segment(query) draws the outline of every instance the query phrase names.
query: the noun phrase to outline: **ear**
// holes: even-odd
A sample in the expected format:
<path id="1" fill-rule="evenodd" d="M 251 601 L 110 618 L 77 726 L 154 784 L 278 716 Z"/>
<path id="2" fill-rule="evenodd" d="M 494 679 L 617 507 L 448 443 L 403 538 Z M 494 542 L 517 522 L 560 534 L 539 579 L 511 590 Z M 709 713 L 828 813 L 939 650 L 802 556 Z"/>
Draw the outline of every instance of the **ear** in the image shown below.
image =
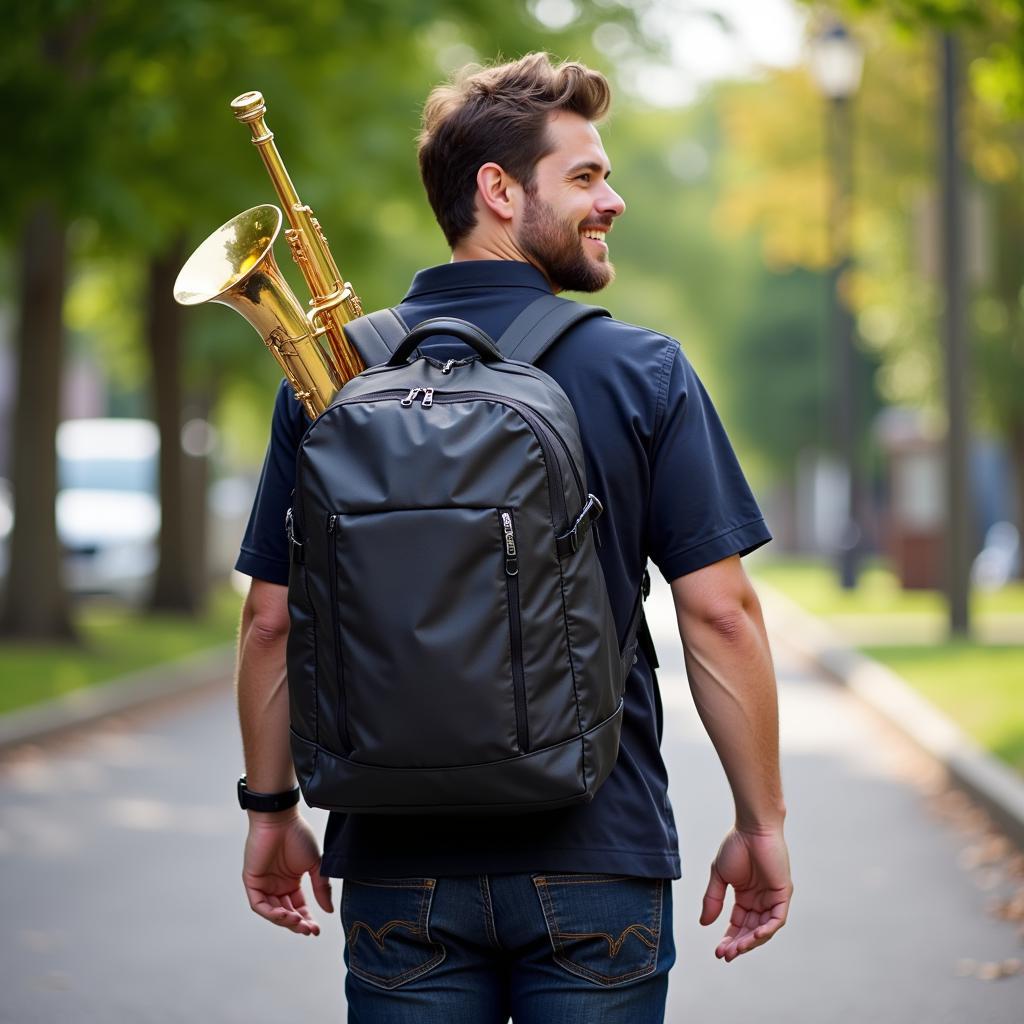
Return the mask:
<path id="1" fill-rule="evenodd" d="M 478 199 L 495 217 L 502 221 L 511 221 L 515 210 L 520 200 L 521 186 L 497 164 L 490 162 L 484 164 L 478 169 L 476 178 Z"/>

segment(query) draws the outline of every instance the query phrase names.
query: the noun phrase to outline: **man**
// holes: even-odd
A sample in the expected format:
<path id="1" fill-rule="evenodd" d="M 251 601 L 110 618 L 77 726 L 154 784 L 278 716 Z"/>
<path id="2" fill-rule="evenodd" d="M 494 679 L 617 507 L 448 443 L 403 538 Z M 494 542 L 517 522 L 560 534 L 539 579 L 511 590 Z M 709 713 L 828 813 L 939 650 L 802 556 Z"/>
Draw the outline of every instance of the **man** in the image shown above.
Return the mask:
<path id="1" fill-rule="evenodd" d="M 252 811 L 242 879 L 255 912 L 302 935 L 319 934 L 300 885 L 306 872 L 322 909 L 333 909 L 328 877 L 344 878 L 341 914 L 346 935 L 347 993 L 351 1020 L 472 1022 L 661 1021 L 673 956 L 670 879 L 680 877 L 678 843 L 660 750 L 661 709 L 653 667 L 642 652 L 628 677 L 619 761 L 590 804 L 518 817 L 331 815 L 321 861 L 314 836 L 294 808 L 266 813 Z M 737 816 L 713 863 L 701 914 L 704 925 L 717 920 L 731 884 L 736 904 L 715 954 L 727 962 L 767 941 L 785 922 L 792 890 L 783 827 L 785 811 L 779 776 L 775 679 L 760 611 L 739 557 L 771 539 L 712 406 L 676 341 L 645 329 L 598 316 L 573 327 L 541 360 L 541 367 L 563 387 L 577 413 L 585 450 L 588 486 L 606 504 L 600 558 L 621 640 L 648 556 L 670 582 L 692 693 L 731 785 Z M 607 237 L 625 204 L 608 183 L 609 162 L 595 126 L 611 100 L 605 78 L 577 63 L 553 66 L 543 53 L 469 74 L 433 93 L 426 104 L 418 156 L 427 194 L 452 250 L 452 263 L 419 272 L 398 311 L 409 325 L 442 314 L 465 318 L 497 339 L 520 310 L 546 291 L 598 291 L 613 278 Z M 307 421 L 282 383 L 258 497 L 237 565 L 254 579 L 242 615 L 237 686 L 249 791 L 282 794 L 296 785 L 289 755 L 285 661 L 288 555 L 282 524 L 294 482 L 295 452 Z M 465 351 L 434 338 L 423 349 L 443 359 Z"/>

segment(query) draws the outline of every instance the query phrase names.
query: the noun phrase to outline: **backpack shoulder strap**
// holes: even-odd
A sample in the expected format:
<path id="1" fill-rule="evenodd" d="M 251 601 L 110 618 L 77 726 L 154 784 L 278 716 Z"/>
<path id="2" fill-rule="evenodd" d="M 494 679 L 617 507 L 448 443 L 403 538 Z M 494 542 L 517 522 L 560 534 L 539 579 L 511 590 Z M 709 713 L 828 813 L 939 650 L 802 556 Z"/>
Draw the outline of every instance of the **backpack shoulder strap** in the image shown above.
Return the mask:
<path id="1" fill-rule="evenodd" d="M 498 347 L 506 358 L 533 364 L 574 324 L 594 316 L 611 316 L 605 308 L 586 305 L 552 295 L 546 295 L 537 299 L 523 310 L 514 320 L 498 341 Z"/>
<path id="2" fill-rule="evenodd" d="M 652 670 L 658 668 L 659 664 L 653 640 L 644 612 L 641 607 L 641 616 L 638 631 L 638 642 L 645 655 Z M 649 595 L 651 587 L 650 571 L 645 567 L 642 580 L 641 589 L 642 600 L 645 602 Z"/>
<path id="3" fill-rule="evenodd" d="M 343 329 L 346 336 L 353 345 L 366 366 L 371 367 L 387 361 L 408 332 L 408 328 L 395 309 L 385 308 L 352 320 L 345 324 Z"/>

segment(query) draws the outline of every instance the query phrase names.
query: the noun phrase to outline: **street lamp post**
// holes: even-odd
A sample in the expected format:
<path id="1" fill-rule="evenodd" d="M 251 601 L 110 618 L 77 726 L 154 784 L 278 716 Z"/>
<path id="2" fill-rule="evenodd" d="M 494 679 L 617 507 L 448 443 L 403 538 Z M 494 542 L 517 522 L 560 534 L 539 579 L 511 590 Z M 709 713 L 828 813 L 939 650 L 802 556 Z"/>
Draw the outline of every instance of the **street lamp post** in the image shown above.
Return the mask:
<path id="1" fill-rule="evenodd" d="M 852 314 L 841 293 L 842 281 L 853 263 L 850 233 L 850 211 L 852 191 L 852 146 L 851 99 L 859 87 L 863 68 L 863 51 L 839 21 L 830 21 L 810 42 L 810 70 L 820 90 L 829 101 L 827 124 L 828 148 L 832 182 L 832 199 L 829 219 L 832 262 L 829 288 L 833 342 L 833 401 L 835 442 L 846 474 L 847 488 L 843 522 L 839 539 L 838 564 L 841 587 L 852 590 L 856 584 L 862 532 L 860 526 L 861 487 L 857 436 L 859 364 L 854 345 L 854 326 Z"/>
<path id="2" fill-rule="evenodd" d="M 946 451 L 947 475 L 947 550 L 946 585 L 950 633 L 965 638 L 970 632 L 970 574 L 972 558 L 969 464 L 969 355 L 965 324 L 966 299 L 962 255 L 963 238 L 962 177 L 959 147 L 959 46 L 955 37 L 947 31 L 940 38 L 941 95 L 939 106 L 940 170 L 942 221 L 942 283 L 946 301 L 943 322 L 948 420 Z"/>

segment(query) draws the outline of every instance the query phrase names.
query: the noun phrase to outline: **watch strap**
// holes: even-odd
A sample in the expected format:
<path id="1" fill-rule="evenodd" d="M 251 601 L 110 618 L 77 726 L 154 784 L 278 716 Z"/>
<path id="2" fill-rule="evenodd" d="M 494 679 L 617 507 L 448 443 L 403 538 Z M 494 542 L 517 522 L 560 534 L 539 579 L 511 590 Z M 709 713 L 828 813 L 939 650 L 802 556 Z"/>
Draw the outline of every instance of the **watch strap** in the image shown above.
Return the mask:
<path id="1" fill-rule="evenodd" d="M 277 793 L 259 793 L 248 790 L 246 782 L 246 774 L 238 778 L 237 789 L 239 804 L 242 809 L 264 812 L 274 812 L 289 809 L 298 803 L 301 789 L 297 786 L 290 790 Z"/>

